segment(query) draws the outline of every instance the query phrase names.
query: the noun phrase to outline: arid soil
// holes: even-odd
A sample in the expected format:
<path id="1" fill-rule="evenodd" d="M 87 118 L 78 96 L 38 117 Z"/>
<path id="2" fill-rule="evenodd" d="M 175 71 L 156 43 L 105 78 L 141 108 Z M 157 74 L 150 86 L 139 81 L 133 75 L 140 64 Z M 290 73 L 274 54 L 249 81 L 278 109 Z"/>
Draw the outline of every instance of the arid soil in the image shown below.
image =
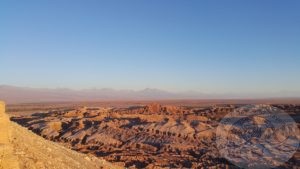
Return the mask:
<path id="1" fill-rule="evenodd" d="M 0 101 L 0 169 L 17 169 L 19 168 L 19 164 L 17 159 L 13 152 L 13 145 L 11 144 L 12 138 L 12 130 L 11 123 L 8 116 L 5 112 L 5 103 Z"/>
<path id="2" fill-rule="evenodd" d="M 108 169 L 117 168 L 121 168 L 110 163 L 100 158 L 90 155 L 83 154 L 69 149 L 63 146 L 53 142 L 45 139 L 39 136 L 27 129 L 13 122 L 9 121 L 9 117 L 5 112 L 5 106 L 3 102 L 0 102 L 0 169 L 67 169 L 97 169 L 104 168 Z"/>
<path id="3" fill-rule="evenodd" d="M 157 168 L 161 167 L 174 168 L 237 168 L 225 159 L 220 156 L 216 146 L 216 129 L 221 119 L 228 113 L 242 105 L 224 105 L 200 107 L 194 106 L 165 106 L 158 104 L 151 104 L 144 106 L 141 105 L 124 108 L 116 107 L 85 107 L 55 110 L 44 113 L 37 113 L 30 115 L 13 116 L 12 120 L 28 128 L 34 132 L 50 140 L 60 143 L 77 151 L 89 154 L 93 154 L 108 161 L 116 164 L 120 166 L 136 168 Z M 272 105 L 289 113 L 299 124 L 300 106 L 294 105 Z M 295 167 L 300 167 L 299 151 L 287 162 L 281 166 L 286 168 Z"/>
<path id="4" fill-rule="evenodd" d="M 91 155 L 87 155 L 76 152 L 56 143 L 47 140 L 18 125 L 19 124 L 12 123 L 12 138 L 13 152 L 17 158 L 19 165 L 21 169 L 47 169 L 45 168 L 53 169 L 57 168 L 58 169 L 64 168 L 65 169 L 95 169 L 106 168 L 108 169 L 115 168 L 117 167 L 102 159 L 96 157 Z"/>

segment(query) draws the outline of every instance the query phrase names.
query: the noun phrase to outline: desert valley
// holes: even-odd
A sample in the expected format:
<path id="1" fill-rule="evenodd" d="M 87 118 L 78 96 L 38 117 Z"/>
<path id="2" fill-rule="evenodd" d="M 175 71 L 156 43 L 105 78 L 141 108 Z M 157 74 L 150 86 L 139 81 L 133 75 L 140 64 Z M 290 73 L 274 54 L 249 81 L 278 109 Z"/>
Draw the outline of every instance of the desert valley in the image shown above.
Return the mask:
<path id="1" fill-rule="evenodd" d="M 194 101 L 187 102 L 165 102 L 160 103 L 142 102 L 134 105 L 132 102 L 119 102 L 107 104 L 112 106 L 105 106 L 105 103 L 85 103 L 87 107 L 83 103 L 79 104 L 73 103 L 59 104 L 55 109 L 55 104 L 32 104 L 22 105 L 23 109 L 18 109 L 18 105 L 13 105 L 8 107 L 11 120 L 25 127 L 48 140 L 56 142 L 68 148 L 85 154 L 89 154 L 112 163 L 116 166 L 130 168 L 239 168 L 219 155 L 216 143 L 216 130 L 220 122 L 225 115 L 245 105 L 243 104 L 207 104 L 207 101 L 201 104 Z M 267 107 L 274 107 L 287 112 L 297 123 L 300 127 L 300 104 L 268 104 Z M 300 166 L 300 153 L 299 149 L 289 161 L 281 165 L 282 168 L 296 168 Z"/>
<path id="2" fill-rule="evenodd" d="M 247 0 L 212 1 L 190 0 L 32 0 L 0 0 L 0 16 L 1 20 L 0 39 L 0 169 L 300 169 L 300 6 L 300 0 Z"/>

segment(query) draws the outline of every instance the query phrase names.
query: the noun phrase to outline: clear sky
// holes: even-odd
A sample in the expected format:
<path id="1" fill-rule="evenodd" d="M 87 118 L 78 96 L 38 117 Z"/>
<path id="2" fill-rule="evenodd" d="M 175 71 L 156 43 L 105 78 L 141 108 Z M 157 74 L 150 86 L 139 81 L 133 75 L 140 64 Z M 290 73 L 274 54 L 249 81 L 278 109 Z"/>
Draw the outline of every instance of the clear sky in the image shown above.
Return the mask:
<path id="1" fill-rule="evenodd" d="M 1 0 L 0 5 L 0 84 L 33 87 L 47 87 L 51 88 L 64 87 L 77 89 L 88 88 L 140 89 L 147 88 L 156 88 L 171 91 L 181 91 L 192 90 L 210 93 L 226 93 L 230 92 L 243 93 L 258 93 L 271 92 L 300 91 L 300 0 L 251 0 L 247 1 L 237 0 L 125 0 L 28 0 Z"/>

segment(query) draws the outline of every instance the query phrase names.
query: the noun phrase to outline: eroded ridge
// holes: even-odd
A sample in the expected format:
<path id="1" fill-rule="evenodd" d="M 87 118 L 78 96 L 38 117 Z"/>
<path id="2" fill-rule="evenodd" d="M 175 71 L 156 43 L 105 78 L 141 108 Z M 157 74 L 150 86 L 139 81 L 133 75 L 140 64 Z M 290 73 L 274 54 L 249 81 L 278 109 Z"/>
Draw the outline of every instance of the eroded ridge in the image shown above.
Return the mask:
<path id="1" fill-rule="evenodd" d="M 138 106 L 123 108 L 84 107 L 65 110 L 54 111 L 50 111 L 46 113 L 36 113 L 29 116 L 24 116 L 14 117 L 13 120 L 27 127 L 36 133 L 50 140 L 62 143 L 66 146 L 81 152 L 94 154 L 116 164 L 127 167 L 138 168 L 154 168 L 158 167 L 181 168 L 201 168 L 205 167 L 232 168 L 231 163 L 221 157 L 216 145 L 216 129 L 219 123 L 224 116 L 241 106 L 239 105 L 230 105 L 199 107 L 164 106 L 159 104 L 152 104 L 145 106 Z M 300 107 L 295 105 L 273 105 L 290 113 L 297 115 L 300 111 Z M 285 166 L 296 166 L 299 162 L 297 154 Z"/>
<path id="2" fill-rule="evenodd" d="M 100 168 L 109 169 L 114 169 L 121 168 L 110 163 L 100 158 L 90 155 L 83 154 L 69 149 L 63 146 L 45 139 L 33 133 L 27 129 L 15 123 L 10 121 L 8 116 L 5 112 L 5 104 L 2 102 L 0 102 L 0 169 L 46 169 L 44 168 L 53 169 L 102 169 Z"/>

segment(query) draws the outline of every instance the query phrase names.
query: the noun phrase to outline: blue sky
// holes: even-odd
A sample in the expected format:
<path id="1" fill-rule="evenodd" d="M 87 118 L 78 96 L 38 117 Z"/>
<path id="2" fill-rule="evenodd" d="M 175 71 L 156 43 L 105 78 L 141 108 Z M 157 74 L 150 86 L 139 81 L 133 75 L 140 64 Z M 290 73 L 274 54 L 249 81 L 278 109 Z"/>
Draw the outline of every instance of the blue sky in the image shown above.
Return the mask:
<path id="1" fill-rule="evenodd" d="M 130 0 L 126 1 L 108 0 L 104 1 L 96 0 L 62 0 L 58 1 L 48 0 L 36 0 L 20 1 L 8 0 L 0 2 L 0 84 L 35 87 L 44 87 L 51 88 L 64 87 L 76 89 L 95 88 L 133 89 L 138 90 L 145 88 L 156 88 L 171 91 L 181 91 L 192 90 L 209 93 L 245 93 L 300 92 L 300 1 L 256 0 L 246 1 L 234 0 L 222 1 L 208 0 L 204 1 L 188 0 Z"/>

